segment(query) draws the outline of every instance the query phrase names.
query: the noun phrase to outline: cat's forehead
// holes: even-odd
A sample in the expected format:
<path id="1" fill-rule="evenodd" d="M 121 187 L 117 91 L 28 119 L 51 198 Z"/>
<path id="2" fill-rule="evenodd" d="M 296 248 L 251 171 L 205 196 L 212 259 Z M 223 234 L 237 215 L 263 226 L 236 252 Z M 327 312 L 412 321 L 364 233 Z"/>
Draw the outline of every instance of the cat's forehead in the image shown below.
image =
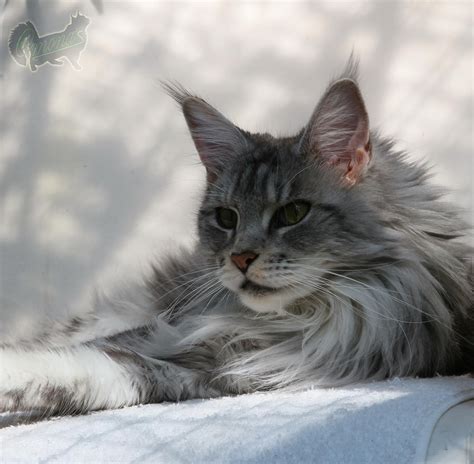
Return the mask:
<path id="1" fill-rule="evenodd" d="M 257 144 L 251 152 L 229 164 L 220 181 L 222 191 L 227 201 L 246 203 L 280 203 L 291 197 L 298 185 L 297 175 L 305 166 L 305 161 L 296 151 L 295 143 L 291 140 L 272 140 Z"/>

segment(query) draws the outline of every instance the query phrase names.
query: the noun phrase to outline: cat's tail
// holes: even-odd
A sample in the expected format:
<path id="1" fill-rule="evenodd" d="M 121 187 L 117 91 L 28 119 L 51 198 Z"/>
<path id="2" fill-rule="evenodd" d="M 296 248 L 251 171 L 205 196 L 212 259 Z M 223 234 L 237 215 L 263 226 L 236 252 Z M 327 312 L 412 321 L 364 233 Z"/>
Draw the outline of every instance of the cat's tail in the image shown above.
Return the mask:
<path id="1" fill-rule="evenodd" d="M 26 66 L 27 62 L 27 57 L 31 53 L 31 49 L 32 44 L 37 43 L 39 38 L 35 26 L 29 21 L 18 24 L 11 32 L 9 37 L 8 46 L 11 55 L 18 64 Z"/>
<path id="2" fill-rule="evenodd" d="M 101 346 L 88 344 L 75 347 L 52 350 L 40 350 L 30 351 L 10 348 L 0 350 L 0 412 L 26 412 L 35 417 L 47 417 L 53 415 L 82 414 L 94 410 L 111 409 L 143 403 L 166 401 L 175 401 L 191 398 L 217 396 L 200 381 L 200 373 L 168 362 L 150 358 L 112 344 L 105 344 Z"/>

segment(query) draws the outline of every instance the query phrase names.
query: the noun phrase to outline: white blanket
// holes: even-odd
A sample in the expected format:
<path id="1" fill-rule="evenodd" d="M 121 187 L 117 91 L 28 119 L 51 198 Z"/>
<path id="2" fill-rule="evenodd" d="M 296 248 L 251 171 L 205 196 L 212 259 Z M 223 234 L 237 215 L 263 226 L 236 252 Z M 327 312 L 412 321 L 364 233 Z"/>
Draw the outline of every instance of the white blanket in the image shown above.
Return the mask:
<path id="1" fill-rule="evenodd" d="M 0 430 L 1 463 L 94 463 L 98 462 L 133 463 L 272 463 L 406 463 L 423 461 L 433 427 L 444 412 L 457 403 L 474 398 L 474 379 L 466 377 L 426 379 L 401 379 L 335 389 L 317 389 L 296 393 L 272 393 L 245 395 L 239 397 L 190 401 L 177 404 L 157 404 L 96 413 L 87 416 L 61 418 L 29 425 L 10 426 Z M 4 415 L 1 419 L 5 425 L 13 416 Z"/>

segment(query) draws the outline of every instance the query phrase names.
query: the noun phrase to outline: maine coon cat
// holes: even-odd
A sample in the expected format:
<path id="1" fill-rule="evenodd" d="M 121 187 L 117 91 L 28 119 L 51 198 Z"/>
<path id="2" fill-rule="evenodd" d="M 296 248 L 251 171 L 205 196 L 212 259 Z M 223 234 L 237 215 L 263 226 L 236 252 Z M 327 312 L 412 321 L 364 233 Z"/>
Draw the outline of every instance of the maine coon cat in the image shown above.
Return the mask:
<path id="1" fill-rule="evenodd" d="M 90 313 L 39 331 L 36 339 L 3 344 L 0 353 L 0 410 L 36 410 L 43 414 L 66 414 L 152 402 L 182 400 L 309 385 L 332 386 L 399 376 L 429 376 L 474 372 L 474 314 L 471 295 L 472 249 L 462 241 L 467 226 L 461 221 L 454 205 L 443 202 L 441 190 L 429 184 L 427 170 L 393 148 L 393 143 L 370 130 L 368 115 L 357 83 L 355 66 L 351 62 L 342 76 L 329 85 L 305 127 L 292 138 L 250 133 L 237 127 L 209 104 L 177 85 L 166 85 L 167 92 L 179 103 L 208 177 L 198 216 L 199 240 L 193 251 L 179 253 L 156 266 L 132 298 L 119 295 L 112 300 L 98 301 Z"/>

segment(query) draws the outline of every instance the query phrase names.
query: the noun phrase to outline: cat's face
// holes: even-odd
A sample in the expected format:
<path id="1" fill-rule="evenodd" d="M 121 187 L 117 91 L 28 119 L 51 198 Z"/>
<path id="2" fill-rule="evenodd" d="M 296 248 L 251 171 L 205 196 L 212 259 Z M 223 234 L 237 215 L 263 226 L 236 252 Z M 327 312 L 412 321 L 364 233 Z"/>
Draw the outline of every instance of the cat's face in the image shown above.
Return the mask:
<path id="1" fill-rule="evenodd" d="M 309 295 L 313 291 L 305 276 L 321 267 L 324 254 L 324 237 L 329 237 L 336 216 L 326 206 L 335 202 L 323 196 L 315 182 L 307 182 L 310 177 L 318 172 L 297 153 L 297 140 L 276 141 L 269 137 L 262 140 L 250 154 L 228 166 L 208 188 L 199 216 L 199 228 L 201 244 L 211 252 L 219 266 L 218 276 L 224 286 L 237 294 L 245 305 L 257 311 L 279 311 L 296 299 Z"/>
<path id="2" fill-rule="evenodd" d="M 338 183 L 332 170 L 298 151 L 298 138 L 286 139 L 274 139 L 268 136 L 251 136 L 254 148 L 252 152 L 229 164 L 208 187 L 199 215 L 199 230 L 201 246 L 212 256 L 218 266 L 218 276 L 223 286 L 237 294 L 244 305 L 258 312 L 281 311 L 290 304 L 315 292 L 325 279 L 332 276 L 326 273 L 351 259 L 361 242 L 371 236 L 370 229 L 371 215 L 359 196 Z M 368 216 L 361 226 L 361 214 Z"/>
<path id="3" fill-rule="evenodd" d="M 199 155 L 207 171 L 207 190 L 199 212 L 199 230 L 201 250 L 216 263 L 221 284 L 237 294 L 244 305 L 258 312 L 279 312 L 295 301 L 313 294 L 331 278 L 331 269 L 350 265 L 351 261 L 370 251 L 377 233 L 377 222 L 359 187 L 368 170 L 371 159 L 368 118 L 358 87 L 352 79 L 342 79 L 332 84 L 323 96 L 306 127 L 296 137 L 274 138 L 267 134 L 251 134 L 241 130 L 206 102 L 178 87 L 168 87 L 168 91 L 181 105 Z"/>

